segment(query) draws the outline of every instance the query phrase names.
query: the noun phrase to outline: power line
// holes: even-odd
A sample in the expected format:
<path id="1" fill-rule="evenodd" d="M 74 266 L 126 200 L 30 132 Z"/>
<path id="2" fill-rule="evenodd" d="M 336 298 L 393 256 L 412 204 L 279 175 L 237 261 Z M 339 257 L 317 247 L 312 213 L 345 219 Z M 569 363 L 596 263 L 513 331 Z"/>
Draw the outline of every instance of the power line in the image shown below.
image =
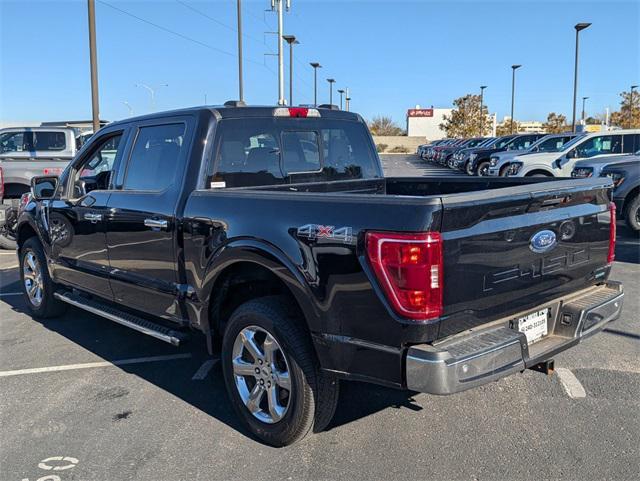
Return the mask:
<path id="1" fill-rule="evenodd" d="M 206 48 L 231 57 L 236 57 L 236 54 L 228 51 L 223 50 L 206 43 L 190 37 L 145 19 L 102 0 L 98 0 L 96 1 L 123 14 L 154 27 L 167 33 L 168 33 Z M 252 59 L 248 59 L 246 60 L 257 65 L 263 66 L 262 63 Z"/>
<path id="2" fill-rule="evenodd" d="M 237 29 L 231 26 L 226 24 L 194 7 L 181 0 L 174 0 L 179 4 L 191 10 L 201 16 L 208 19 L 213 22 L 233 32 L 237 33 Z M 264 45 L 264 41 L 262 41 L 257 38 L 247 34 L 243 33 L 242 35 L 248 39 L 255 41 Z"/>

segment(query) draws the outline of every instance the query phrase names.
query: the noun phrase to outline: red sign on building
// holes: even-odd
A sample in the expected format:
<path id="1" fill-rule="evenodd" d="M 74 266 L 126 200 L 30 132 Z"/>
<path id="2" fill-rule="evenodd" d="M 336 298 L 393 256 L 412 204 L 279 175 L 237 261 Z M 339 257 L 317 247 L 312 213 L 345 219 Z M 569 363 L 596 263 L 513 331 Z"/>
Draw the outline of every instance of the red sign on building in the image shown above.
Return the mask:
<path id="1" fill-rule="evenodd" d="M 433 111 L 432 107 L 427 109 L 408 109 L 407 114 L 408 117 L 433 117 Z"/>

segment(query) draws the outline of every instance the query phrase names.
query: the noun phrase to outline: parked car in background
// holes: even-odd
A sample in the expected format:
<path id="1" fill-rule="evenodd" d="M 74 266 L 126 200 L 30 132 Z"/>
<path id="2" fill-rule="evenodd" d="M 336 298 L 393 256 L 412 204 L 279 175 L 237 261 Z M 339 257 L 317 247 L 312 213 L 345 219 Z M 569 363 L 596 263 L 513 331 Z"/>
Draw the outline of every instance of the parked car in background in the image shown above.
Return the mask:
<path id="1" fill-rule="evenodd" d="M 633 162 L 640 162 L 640 150 L 635 153 L 628 155 L 618 155 L 599 157 L 583 160 L 576 162 L 574 167 L 571 173 L 571 177 L 578 178 L 598 177 L 604 168 L 613 165 L 620 163 Z"/>
<path id="2" fill-rule="evenodd" d="M 26 308 L 38 319 L 57 316 L 70 304 L 174 345 L 183 343 L 191 330 L 201 332 L 211 356 L 219 348 L 222 372 L 230 402 L 249 433 L 266 443 L 282 447 L 325 428 L 334 416 L 341 379 L 371 382 L 394 388 L 445 395 L 476 387 L 529 368 L 550 370 L 552 357 L 600 331 L 620 315 L 624 294 L 621 284 L 609 280 L 615 245 L 615 221 L 609 199 L 612 182 L 601 178 L 575 180 L 488 178 L 479 183 L 457 178 L 386 178 L 366 123 L 356 113 L 326 109 L 238 106 L 235 102 L 228 106 L 185 109 L 114 122 L 95 134 L 61 175 L 34 178 L 31 199 L 19 215 L 18 232 L 20 280 Z M 571 195 L 571 204 L 556 202 Z"/>
<path id="3" fill-rule="evenodd" d="M 485 138 L 481 137 L 477 137 L 475 138 L 463 139 L 462 141 L 456 144 L 446 146 L 442 148 L 439 152 L 438 163 L 442 165 L 447 165 L 452 155 L 457 151 L 461 149 L 468 148 L 472 148 L 477 146 L 486 140 Z"/>
<path id="4" fill-rule="evenodd" d="M 595 159 L 606 156 L 620 156 L 633 153 L 640 149 L 640 129 L 591 133 L 577 137 L 563 146 L 559 152 L 542 152 L 514 158 L 510 164 L 507 172 L 507 176 L 540 176 L 569 177 L 577 162 L 587 159 Z"/>
<path id="5" fill-rule="evenodd" d="M 460 141 L 460 139 L 444 139 L 443 142 L 438 143 L 438 145 L 430 146 L 425 150 L 424 160 L 430 161 L 434 161 L 440 149 L 441 149 L 448 145 L 452 145 Z"/>
<path id="6" fill-rule="evenodd" d="M 474 147 L 467 148 L 463 148 L 457 151 L 451 156 L 448 166 L 453 169 L 465 171 L 466 169 L 466 165 L 469 160 L 470 156 L 475 150 L 483 148 L 488 148 L 494 145 L 501 140 L 500 138 L 494 137 L 490 137 L 483 142 Z"/>
<path id="7" fill-rule="evenodd" d="M 436 140 L 431 142 L 419 145 L 416 151 L 416 154 L 421 158 L 423 158 L 424 154 L 425 154 L 427 149 L 431 147 L 434 147 L 441 144 L 447 140 L 445 139 L 439 139 L 441 140 Z"/>
<path id="8" fill-rule="evenodd" d="M 601 176 L 611 178 L 614 184 L 613 198 L 616 208 L 618 218 L 624 219 L 627 225 L 636 232 L 640 231 L 640 162 L 636 159 L 632 160 L 608 165 L 601 171 Z"/>
<path id="9" fill-rule="evenodd" d="M 517 156 L 527 155 L 532 153 L 545 152 L 557 152 L 561 150 L 564 145 L 576 137 L 584 134 L 563 133 L 565 134 L 552 134 L 541 138 L 524 151 L 524 153 L 516 150 L 510 150 L 494 154 L 490 156 L 490 160 L 488 172 L 488 176 L 506 176 L 507 174 L 509 163 Z"/>
<path id="10" fill-rule="evenodd" d="M 547 134 L 534 133 L 532 134 L 518 134 L 512 137 L 506 142 L 494 146 L 490 148 L 478 149 L 471 155 L 466 167 L 467 174 L 472 175 L 487 176 L 490 163 L 491 156 L 497 153 L 505 151 L 525 151 L 535 142 Z"/>

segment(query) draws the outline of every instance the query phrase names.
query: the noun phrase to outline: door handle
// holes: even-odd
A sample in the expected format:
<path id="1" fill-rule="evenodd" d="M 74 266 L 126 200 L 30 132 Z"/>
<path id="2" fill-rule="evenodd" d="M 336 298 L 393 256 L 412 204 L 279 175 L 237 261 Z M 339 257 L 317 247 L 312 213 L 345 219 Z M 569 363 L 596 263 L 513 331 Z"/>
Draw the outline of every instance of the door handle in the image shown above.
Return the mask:
<path id="1" fill-rule="evenodd" d="M 164 230 L 166 230 L 168 226 L 168 221 L 166 220 L 152 219 L 145 219 L 143 224 L 147 227 L 156 228 Z"/>
<path id="2" fill-rule="evenodd" d="M 97 222 L 102 220 L 102 214 L 89 213 L 85 213 L 84 215 L 84 219 L 87 220 L 91 221 L 93 223 L 97 223 Z"/>

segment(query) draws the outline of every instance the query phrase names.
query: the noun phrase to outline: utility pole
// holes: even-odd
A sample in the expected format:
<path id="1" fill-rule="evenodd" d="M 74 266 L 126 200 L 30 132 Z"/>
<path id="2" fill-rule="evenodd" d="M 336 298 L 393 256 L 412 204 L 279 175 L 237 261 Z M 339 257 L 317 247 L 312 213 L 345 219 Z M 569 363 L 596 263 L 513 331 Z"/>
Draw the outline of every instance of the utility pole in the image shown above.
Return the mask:
<path id="1" fill-rule="evenodd" d="M 345 90 L 343 89 L 339 89 L 338 92 L 340 95 L 340 110 L 343 110 L 343 95 L 345 92 Z"/>
<path id="2" fill-rule="evenodd" d="M 333 91 L 333 85 L 336 81 L 334 80 L 336 79 L 331 78 L 327 79 L 327 83 L 328 82 L 330 86 L 330 90 L 329 105 L 333 105 L 332 101 L 333 97 L 332 93 Z"/>
<path id="3" fill-rule="evenodd" d="M 283 39 L 289 44 L 290 53 L 289 68 L 289 105 L 293 107 L 293 70 L 294 66 L 293 57 L 293 46 L 300 43 L 294 35 L 283 35 Z"/>
<path id="4" fill-rule="evenodd" d="M 589 97 L 582 97 L 582 111 L 581 118 L 583 125 L 585 122 L 585 103 L 588 98 L 589 100 Z"/>
<path id="5" fill-rule="evenodd" d="M 514 110 L 515 88 L 515 71 L 523 65 L 521 65 L 516 64 L 511 66 L 512 70 L 512 91 L 511 106 L 510 133 L 513 134 L 514 126 Z"/>
<path id="6" fill-rule="evenodd" d="M 488 88 L 485 84 L 484 86 L 480 86 L 481 91 L 480 96 L 480 131 L 479 136 L 483 137 L 484 127 L 484 120 L 485 120 L 483 112 L 483 95 L 484 89 Z"/>
<path id="7" fill-rule="evenodd" d="M 273 11 L 274 7 L 277 11 L 278 19 L 278 31 L 277 35 L 278 39 L 278 105 L 285 105 L 286 103 L 284 92 L 284 71 L 283 48 L 283 2 L 286 2 L 286 10 L 290 11 L 290 0 L 271 0 L 271 6 Z"/>
<path id="8" fill-rule="evenodd" d="M 628 128 L 632 128 L 633 122 L 633 118 L 634 98 L 634 90 L 639 87 L 637 86 L 639 85 L 631 85 L 630 90 L 630 100 L 629 117 L 629 121 Z"/>
<path id="9" fill-rule="evenodd" d="M 96 37 L 95 22 L 95 0 L 88 0 L 88 14 L 89 36 L 90 64 L 91 84 L 92 106 L 92 114 L 93 132 L 95 133 L 100 129 L 99 108 L 98 76 L 97 67 Z"/>
<path id="10" fill-rule="evenodd" d="M 309 64 L 313 67 L 314 71 L 314 107 L 317 107 L 317 69 L 323 67 L 317 62 L 312 62 Z"/>
<path id="11" fill-rule="evenodd" d="M 241 4 L 241 0 L 237 0 L 237 30 L 238 34 L 237 38 L 238 54 L 238 79 L 239 99 L 242 103 L 244 101 L 243 78 L 243 57 L 242 34 L 242 25 Z"/>
<path id="12" fill-rule="evenodd" d="M 572 125 L 572 132 L 575 133 L 576 131 L 576 110 L 577 94 L 578 72 L 578 64 L 579 42 L 579 32 L 589 27 L 592 23 L 579 23 L 574 26 L 576 32 L 575 51 L 574 74 L 573 102 Z"/>

